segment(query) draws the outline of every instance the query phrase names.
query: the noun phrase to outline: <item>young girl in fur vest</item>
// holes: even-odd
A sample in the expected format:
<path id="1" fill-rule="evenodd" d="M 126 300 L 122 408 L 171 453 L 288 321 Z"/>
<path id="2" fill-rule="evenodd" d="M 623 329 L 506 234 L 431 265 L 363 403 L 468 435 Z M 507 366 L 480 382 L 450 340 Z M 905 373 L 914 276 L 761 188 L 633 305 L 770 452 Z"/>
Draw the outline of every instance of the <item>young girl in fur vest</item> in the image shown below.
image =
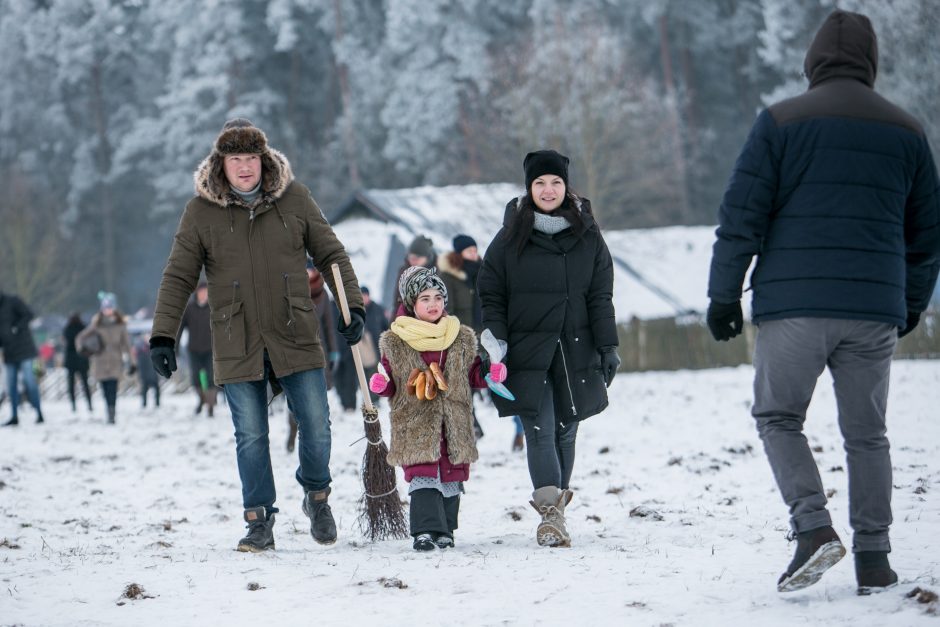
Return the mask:
<path id="1" fill-rule="evenodd" d="M 376 372 L 370 379 L 370 390 L 391 400 L 391 440 L 388 463 L 403 466 L 406 481 L 410 483 L 410 526 L 414 550 L 423 551 L 453 547 L 462 483 L 469 478 L 469 465 L 478 458 L 471 409 L 471 388 L 486 388 L 485 374 L 498 383 L 506 378 L 506 367 L 496 362 L 486 370 L 476 352 L 476 335 L 470 327 L 461 325 L 457 317 L 446 315 L 447 289 L 435 269 L 416 266 L 406 269 L 399 281 L 399 291 L 402 301 L 397 317 L 380 339 L 381 362 L 388 376 Z"/>

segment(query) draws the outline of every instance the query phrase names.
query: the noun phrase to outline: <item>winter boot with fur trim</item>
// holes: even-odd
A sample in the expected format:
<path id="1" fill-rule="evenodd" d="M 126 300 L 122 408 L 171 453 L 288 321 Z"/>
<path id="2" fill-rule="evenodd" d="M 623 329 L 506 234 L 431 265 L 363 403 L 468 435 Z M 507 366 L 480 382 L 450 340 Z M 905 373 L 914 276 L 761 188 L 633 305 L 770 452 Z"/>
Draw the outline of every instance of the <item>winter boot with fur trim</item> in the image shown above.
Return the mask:
<path id="1" fill-rule="evenodd" d="M 796 534 L 797 546 L 793 559 L 785 572 L 778 581 L 778 592 L 787 592 L 800 590 L 818 582 L 826 571 L 834 565 L 845 555 L 846 551 L 834 529 L 830 525 Z"/>
<path id="2" fill-rule="evenodd" d="M 238 542 L 237 550 L 243 552 L 260 552 L 271 549 L 275 549 L 273 534 L 273 528 L 275 517 L 273 513 L 268 515 L 264 506 L 246 509 L 243 514 L 249 530 L 247 535 Z"/>
<path id="3" fill-rule="evenodd" d="M 337 538 L 337 531 L 330 507 L 327 502 L 331 489 L 327 488 L 320 491 L 310 491 L 306 493 L 302 506 L 303 512 L 309 517 L 311 524 L 310 530 L 313 538 L 320 544 L 333 544 Z"/>
<path id="4" fill-rule="evenodd" d="M 570 490 L 562 490 L 555 486 L 546 486 L 533 491 L 533 499 L 529 502 L 541 516 L 541 521 L 537 528 L 536 538 L 539 546 L 562 547 L 570 547 L 570 537 L 566 529 L 564 512 L 565 508 L 572 498 L 574 493 Z"/>

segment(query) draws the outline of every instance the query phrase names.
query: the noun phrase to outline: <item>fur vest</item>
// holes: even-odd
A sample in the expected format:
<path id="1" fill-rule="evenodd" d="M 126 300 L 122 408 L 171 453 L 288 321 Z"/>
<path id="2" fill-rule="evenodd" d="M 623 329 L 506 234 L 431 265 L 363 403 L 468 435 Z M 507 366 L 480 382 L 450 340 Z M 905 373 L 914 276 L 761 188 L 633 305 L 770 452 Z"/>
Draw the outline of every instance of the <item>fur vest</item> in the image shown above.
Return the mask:
<path id="1" fill-rule="evenodd" d="M 471 392 L 468 374 L 476 354 L 476 336 L 472 329 L 463 325 L 447 353 L 443 371 L 449 387 L 447 391 L 439 391 L 437 397 L 428 401 L 407 394 L 405 382 L 413 368 L 427 369 L 420 353 L 412 348 L 391 331 L 383 333 L 380 340 L 380 349 L 394 369 L 397 380 L 396 392 L 390 400 L 391 410 L 391 442 L 387 462 L 392 465 L 411 465 L 438 461 L 441 455 L 441 432 L 442 424 L 447 442 L 449 461 L 453 464 L 466 464 L 478 460 L 473 427 Z"/>

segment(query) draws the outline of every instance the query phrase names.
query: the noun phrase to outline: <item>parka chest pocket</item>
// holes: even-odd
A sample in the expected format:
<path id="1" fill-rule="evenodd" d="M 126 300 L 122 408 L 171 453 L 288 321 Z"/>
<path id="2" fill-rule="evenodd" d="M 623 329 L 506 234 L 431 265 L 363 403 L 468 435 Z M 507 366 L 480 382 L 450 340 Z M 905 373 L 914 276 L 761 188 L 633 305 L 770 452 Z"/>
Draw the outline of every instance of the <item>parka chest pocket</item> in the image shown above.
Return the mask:
<path id="1" fill-rule="evenodd" d="M 246 355 L 246 323 L 243 302 L 235 302 L 230 305 L 218 308 L 211 312 L 211 333 L 213 349 L 213 353 L 216 359 L 224 359 L 241 358 Z"/>
<path id="2" fill-rule="evenodd" d="M 289 335 L 296 344 L 313 344 L 319 342 L 319 323 L 316 309 L 309 298 L 302 296 L 293 296 L 288 298 L 288 319 Z"/>

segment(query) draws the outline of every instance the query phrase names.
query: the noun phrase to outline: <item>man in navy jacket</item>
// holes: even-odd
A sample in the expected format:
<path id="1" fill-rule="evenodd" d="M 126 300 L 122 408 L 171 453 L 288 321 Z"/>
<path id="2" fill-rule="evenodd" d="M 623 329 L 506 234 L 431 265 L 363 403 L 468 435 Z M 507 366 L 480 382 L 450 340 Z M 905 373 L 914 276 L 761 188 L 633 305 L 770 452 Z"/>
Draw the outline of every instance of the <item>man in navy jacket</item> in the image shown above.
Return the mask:
<path id="1" fill-rule="evenodd" d="M 741 333 L 743 320 L 740 302 L 745 275 L 754 255 L 752 317 L 758 329 L 754 358 L 755 374 L 753 415 L 779 489 L 790 510 L 792 530 L 798 541 L 794 559 L 778 582 L 780 592 L 811 586 L 846 553 L 833 528 L 820 476 L 802 428 L 818 375 L 828 366 L 832 374 L 847 457 L 850 513 L 858 590 L 861 595 L 896 585 L 897 576 L 888 563 L 892 478 L 885 415 L 891 358 L 898 338 L 915 328 L 936 284 L 940 246 L 940 182 L 925 134 L 918 121 L 873 91 L 877 67 L 877 39 L 868 17 L 839 10 L 827 17 L 807 52 L 804 68 L 810 84 L 806 93 L 771 106 L 759 115 L 739 157 L 721 205 L 710 273 L 707 323 L 715 339 L 725 341 Z"/>

